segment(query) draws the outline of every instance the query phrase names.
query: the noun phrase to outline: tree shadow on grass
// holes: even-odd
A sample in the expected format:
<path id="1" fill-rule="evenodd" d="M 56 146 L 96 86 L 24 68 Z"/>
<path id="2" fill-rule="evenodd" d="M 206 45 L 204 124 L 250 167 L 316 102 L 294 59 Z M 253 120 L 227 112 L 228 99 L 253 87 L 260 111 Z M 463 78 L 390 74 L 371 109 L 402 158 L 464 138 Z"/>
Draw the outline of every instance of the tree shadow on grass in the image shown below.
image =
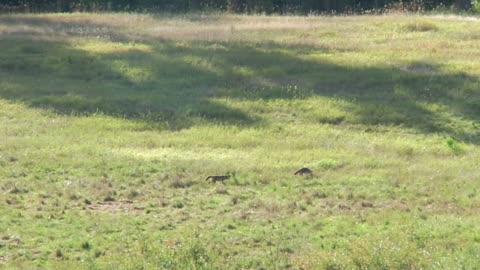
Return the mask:
<path id="1" fill-rule="evenodd" d="M 152 46 L 145 46 L 146 50 L 137 49 L 128 42 L 113 44 L 118 47 L 95 54 L 74 46 L 67 40 L 52 40 L 52 37 L 41 37 L 37 31 L 25 31 L 21 28 L 19 32 L 1 33 L 0 38 L 0 73 L 3 79 L 0 85 L 0 96 L 7 99 L 19 101 L 34 107 L 50 109 L 60 114 L 77 115 L 103 114 L 148 122 L 154 127 L 176 130 L 189 127 L 195 124 L 210 122 L 224 124 L 244 126 L 257 124 L 260 120 L 238 109 L 229 107 L 209 98 L 214 94 L 207 88 L 213 83 L 217 83 L 219 78 L 213 73 L 181 60 L 186 51 L 179 47 L 176 58 L 165 55 L 165 50 L 172 51 L 172 43 L 165 41 Z M 26 18 L 21 24 L 42 25 L 40 18 Z M 128 37 L 118 34 L 116 40 L 128 40 Z M 87 28 L 92 25 L 87 23 L 79 28 Z M 7 20 L 7 24 L 17 21 Z M 50 25 L 46 20 L 45 25 Z"/>
<path id="2" fill-rule="evenodd" d="M 0 87 L 0 97 L 20 101 L 32 106 L 51 109 L 60 114 L 87 114 L 98 113 L 150 122 L 154 126 L 176 130 L 207 122 L 231 125 L 250 126 L 262 123 L 262 118 L 218 100 L 267 100 L 280 99 L 287 100 L 304 99 L 317 96 L 343 100 L 349 103 L 348 113 L 356 116 L 348 121 L 369 126 L 382 125 L 399 125 L 415 129 L 424 133 L 443 133 L 471 143 L 479 144 L 480 99 L 478 95 L 479 79 L 463 73 L 444 72 L 441 67 L 432 63 L 420 62 L 407 63 L 402 67 L 351 67 L 301 56 L 313 52 L 334 53 L 325 48 L 303 46 L 295 47 L 270 42 L 264 43 L 213 41 L 195 41 L 157 40 L 145 37 L 141 44 L 131 44 L 131 38 L 112 28 L 105 31 L 115 36 L 115 42 L 102 49 L 102 42 L 94 43 L 101 47 L 94 50 L 88 50 L 64 40 L 38 39 L 38 33 L 9 33 L 0 35 L 0 71 L 4 79 Z M 23 20 L 22 24 L 42 25 L 41 17 L 34 20 Z M 86 22 L 81 25 L 80 29 L 98 28 L 99 26 Z M 0 19 L 0 24 L 13 25 L 19 22 Z M 57 27 L 69 29 L 69 23 L 63 21 L 65 25 Z M 44 21 L 45 26 L 50 25 L 51 21 Z M 341 123 L 342 119 L 331 123 Z M 451 119 L 461 119 L 458 123 Z"/>

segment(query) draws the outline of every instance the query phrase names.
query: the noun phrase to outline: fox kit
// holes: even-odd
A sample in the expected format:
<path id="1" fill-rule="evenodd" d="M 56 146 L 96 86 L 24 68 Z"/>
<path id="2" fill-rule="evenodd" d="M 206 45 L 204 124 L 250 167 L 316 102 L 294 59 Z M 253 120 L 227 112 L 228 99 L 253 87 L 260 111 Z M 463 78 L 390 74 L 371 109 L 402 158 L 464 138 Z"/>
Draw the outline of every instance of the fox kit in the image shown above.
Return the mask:
<path id="1" fill-rule="evenodd" d="M 206 181 L 211 180 L 211 182 L 216 183 L 217 181 L 222 182 L 228 180 L 230 177 L 230 175 L 223 175 L 219 176 L 208 176 L 206 179 Z"/>
<path id="2" fill-rule="evenodd" d="M 302 168 L 295 172 L 294 175 L 312 175 L 313 173 L 313 171 L 308 168 L 304 167 L 305 168 Z"/>

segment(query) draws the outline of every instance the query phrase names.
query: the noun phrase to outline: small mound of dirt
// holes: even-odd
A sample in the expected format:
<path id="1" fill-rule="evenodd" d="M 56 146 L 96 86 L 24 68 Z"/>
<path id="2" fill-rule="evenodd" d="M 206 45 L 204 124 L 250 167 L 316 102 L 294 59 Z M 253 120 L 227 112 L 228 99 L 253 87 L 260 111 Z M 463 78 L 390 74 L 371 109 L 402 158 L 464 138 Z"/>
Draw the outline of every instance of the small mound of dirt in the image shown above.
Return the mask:
<path id="1" fill-rule="evenodd" d="M 129 211 L 142 209 L 144 207 L 139 207 L 137 203 L 133 203 L 135 202 L 128 200 L 124 200 L 126 201 L 107 201 L 96 204 L 89 205 L 86 209 L 97 211 L 108 211 L 113 212 L 120 211 L 124 211 L 128 212 Z"/>

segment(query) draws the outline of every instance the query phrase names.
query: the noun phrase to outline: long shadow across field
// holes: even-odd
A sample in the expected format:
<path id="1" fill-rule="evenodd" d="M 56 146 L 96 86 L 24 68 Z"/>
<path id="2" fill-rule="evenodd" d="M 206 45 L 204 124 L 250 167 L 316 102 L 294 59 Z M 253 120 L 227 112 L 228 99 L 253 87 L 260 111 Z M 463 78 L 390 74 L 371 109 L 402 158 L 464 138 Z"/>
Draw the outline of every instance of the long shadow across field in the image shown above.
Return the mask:
<path id="1" fill-rule="evenodd" d="M 387 66 L 381 67 L 348 67 L 324 61 L 306 59 L 300 56 L 312 52 L 336 53 L 323 48 L 304 46 L 300 49 L 273 43 L 263 43 L 207 41 L 191 41 L 157 40 L 145 37 L 140 47 L 131 45 L 132 38 L 113 28 L 106 29 L 103 25 L 104 36 L 116 42 L 111 46 L 120 46 L 117 50 L 100 50 L 96 54 L 73 45 L 66 39 L 55 39 L 42 37 L 36 32 L 12 32 L 0 34 L 0 73 L 4 79 L 0 86 L 0 97 L 25 103 L 31 106 L 51 109 L 60 114 L 86 114 L 99 113 L 147 121 L 162 128 L 181 129 L 203 122 L 211 122 L 244 126 L 259 125 L 261 119 L 237 108 L 216 102 L 216 98 L 226 98 L 236 100 L 302 99 L 314 96 L 326 96 L 345 100 L 353 105 L 348 109 L 357 116 L 353 122 L 369 125 L 402 125 L 427 133 L 441 132 L 471 143 L 480 143 L 477 125 L 480 120 L 480 99 L 475 88 L 480 85 L 480 79 L 461 73 L 446 73 L 433 63 L 415 62 L 402 69 Z M 12 27 L 20 24 L 35 27 L 49 27 L 51 20 L 22 18 L 13 20 L 0 17 L 0 23 Z M 87 29 L 83 36 L 94 37 L 95 32 L 88 34 L 88 29 L 98 29 L 99 25 L 86 22 L 58 22 L 55 29 Z M 473 123 L 471 128 L 459 128 L 447 118 L 446 113 Z M 425 108 L 429 104 L 438 104 L 438 111 Z"/>

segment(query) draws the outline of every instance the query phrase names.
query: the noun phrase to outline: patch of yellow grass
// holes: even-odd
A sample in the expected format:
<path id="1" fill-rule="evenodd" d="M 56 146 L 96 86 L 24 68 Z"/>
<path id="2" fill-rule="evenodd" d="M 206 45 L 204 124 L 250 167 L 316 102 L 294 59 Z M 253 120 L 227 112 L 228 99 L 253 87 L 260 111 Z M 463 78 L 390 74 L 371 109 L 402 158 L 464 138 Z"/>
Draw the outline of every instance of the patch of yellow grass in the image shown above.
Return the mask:
<path id="1" fill-rule="evenodd" d="M 246 151 L 242 151 L 230 149 L 221 148 L 217 149 L 206 149 L 202 150 L 196 149 L 163 148 L 149 149 L 125 148 L 123 149 L 119 149 L 112 151 L 117 155 L 121 156 L 134 157 L 147 160 L 158 159 L 183 160 L 189 160 L 187 161 L 198 160 L 240 160 L 246 159 L 251 155 Z"/>
<path id="2" fill-rule="evenodd" d="M 152 47 L 148 45 L 140 43 L 130 43 L 110 42 L 101 41 L 97 42 L 90 42 L 78 44 L 72 48 L 85 51 L 91 53 L 99 54 L 122 53 L 130 52 L 134 51 L 148 53 L 152 52 Z"/>

